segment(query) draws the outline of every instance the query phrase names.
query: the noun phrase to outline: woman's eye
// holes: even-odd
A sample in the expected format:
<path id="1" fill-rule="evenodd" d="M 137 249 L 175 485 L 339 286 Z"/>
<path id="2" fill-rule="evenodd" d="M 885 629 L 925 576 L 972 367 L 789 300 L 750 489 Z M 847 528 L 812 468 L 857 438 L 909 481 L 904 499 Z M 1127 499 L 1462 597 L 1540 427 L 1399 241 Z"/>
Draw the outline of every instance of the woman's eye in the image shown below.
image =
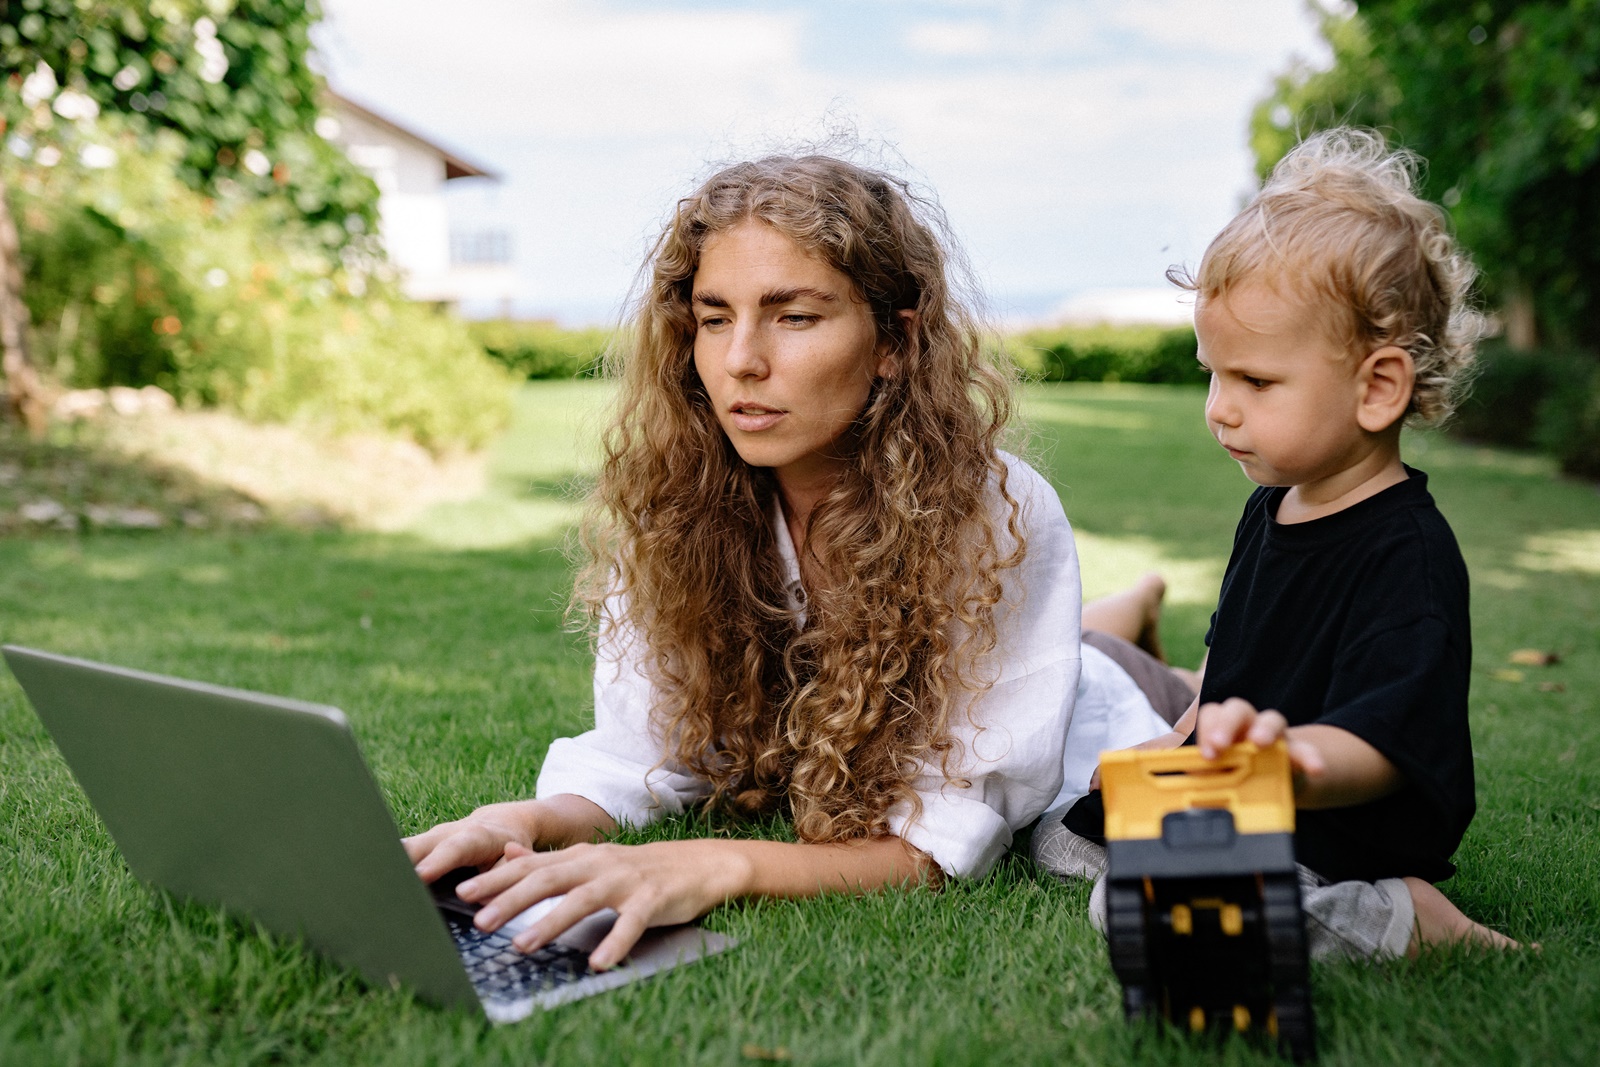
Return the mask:
<path id="1" fill-rule="evenodd" d="M 724 316 L 713 316 L 704 316 L 699 320 L 698 327 L 703 329 L 708 328 L 715 328 L 724 325 L 729 320 Z"/>
<path id="2" fill-rule="evenodd" d="M 780 321 L 790 325 L 808 325 L 818 321 L 819 316 L 812 314 L 796 312 L 790 312 L 780 316 Z"/>

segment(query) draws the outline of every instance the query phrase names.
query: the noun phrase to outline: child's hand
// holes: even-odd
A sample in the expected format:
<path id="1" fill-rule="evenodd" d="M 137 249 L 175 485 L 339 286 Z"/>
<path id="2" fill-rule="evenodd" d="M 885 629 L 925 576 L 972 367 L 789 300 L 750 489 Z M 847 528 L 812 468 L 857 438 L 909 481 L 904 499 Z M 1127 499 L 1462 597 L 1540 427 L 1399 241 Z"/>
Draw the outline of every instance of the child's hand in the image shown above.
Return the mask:
<path id="1" fill-rule="evenodd" d="M 1143 751 L 1164 750 L 1179 747 L 1187 738 L 1187 732 L 1176 729 L 1170 732 L 1132 746 L 1127 750 L 1134 751 Z M 1097 764 L 1091 776 L 1089 787 L 1091 792 L 1101 789 L 1101 781 L 1100 768 Z"/>
<path id="2" fill-rule="evenodd" d="M 1202 705 L 1199 710 L 1197 743 L 1205 759 L 1216 759 L 1228 746 L 1241 741 L 1249 741 L 1261 747 L 1269 746 L 1281 738 L 1287 738 L 1290 760 L 1297 779 L 1296 792 L 1300 792 L 1304 784 L 1322 777 L 1327 772 L 1327 764 L 1316 745 L 1292 737 L 1285 717 L 1275 710 L 1258 711 L 1249 701 L 1235 697 L 1222 702 Z"/>

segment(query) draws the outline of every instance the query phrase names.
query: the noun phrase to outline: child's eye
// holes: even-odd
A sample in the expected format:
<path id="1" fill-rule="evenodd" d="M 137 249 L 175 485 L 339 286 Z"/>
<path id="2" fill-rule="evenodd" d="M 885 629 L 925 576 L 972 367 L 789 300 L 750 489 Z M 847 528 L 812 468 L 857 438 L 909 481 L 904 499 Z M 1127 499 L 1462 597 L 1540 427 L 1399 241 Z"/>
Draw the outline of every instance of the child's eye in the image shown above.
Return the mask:
<path id="1" fill-rule="evenodd" d="M 1266 380 L 1248 376 L 1243 376 L 1243 381 L 1247 384 L 1256 389 L 1262 389 L 1271 384 Z"/>

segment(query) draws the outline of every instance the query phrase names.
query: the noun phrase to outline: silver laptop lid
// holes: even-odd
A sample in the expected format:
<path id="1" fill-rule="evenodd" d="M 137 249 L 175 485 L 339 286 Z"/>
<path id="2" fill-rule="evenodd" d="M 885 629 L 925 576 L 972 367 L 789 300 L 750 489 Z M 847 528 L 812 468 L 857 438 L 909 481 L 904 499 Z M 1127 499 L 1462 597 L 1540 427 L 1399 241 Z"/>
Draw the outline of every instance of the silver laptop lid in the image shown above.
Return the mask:
<path id="1" fill-rule="evenodd" d="M 428 890 L 415 876 L 387 807 L 361 756 L 344 716 L 334 708 L 139 672 L 7 645 L 3 655 L 133 872 L 141 879 L 186 897 L 235 909 L 280 934 L 296 936 L 382 985 L 401 980 L 429 1001 L 478 1005 L 478 1001 Z"/>

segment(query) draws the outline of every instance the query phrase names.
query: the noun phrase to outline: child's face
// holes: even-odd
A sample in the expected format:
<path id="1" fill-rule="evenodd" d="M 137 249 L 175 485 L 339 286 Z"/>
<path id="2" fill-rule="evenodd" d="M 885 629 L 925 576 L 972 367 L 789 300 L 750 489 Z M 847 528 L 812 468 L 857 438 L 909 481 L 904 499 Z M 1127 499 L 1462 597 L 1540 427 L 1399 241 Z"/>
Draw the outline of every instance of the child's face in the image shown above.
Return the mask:
<path id="1" fill-rule="evenodd" d="M 1205 413 L 1209 430 L 1254 483 L 1265 486 L 1313 486 L 1354 467 L 1371 449 L 1371 438 L 1356 421 L 1361 394 L 1358 377 L 1360 360 L 1332 339 L 1323 315 L 1298 300 L 1288 299 L 1266 284 L 1249 283 L 1220 297 L 1199 302 L 1195 314 L 1199 361 L 1212 373 Z"/>

